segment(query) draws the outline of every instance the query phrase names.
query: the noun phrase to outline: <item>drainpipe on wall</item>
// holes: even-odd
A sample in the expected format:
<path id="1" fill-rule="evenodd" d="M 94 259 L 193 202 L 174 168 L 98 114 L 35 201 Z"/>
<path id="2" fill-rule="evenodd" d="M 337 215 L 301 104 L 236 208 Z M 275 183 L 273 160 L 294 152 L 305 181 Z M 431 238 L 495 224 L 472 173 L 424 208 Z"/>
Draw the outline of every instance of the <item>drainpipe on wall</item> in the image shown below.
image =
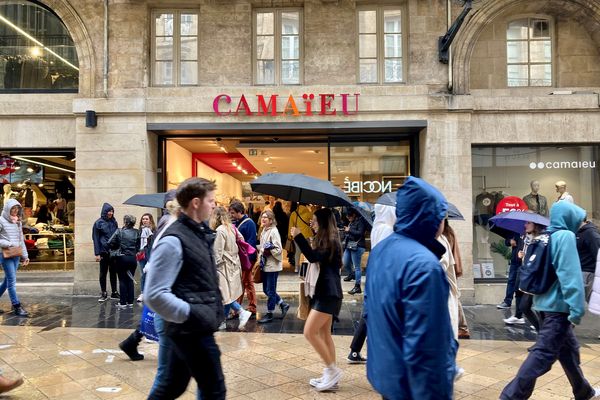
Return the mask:
<path id="1" fill-rule="evenodd" d="M 104 44 L 103 67 L 103 94 L 106 99 L 108 96 L 108 0 L 104 0 Z"/>
<path id="2" fill-rule="evenodd" d="M 453 88 L 453 69 L 452 56 L 451 47 L 449 50 L 448 74 L 448 92 L 452 94 Z M 451 0 L 447 0 L 447 30 L 449 30 L 452 24 L 451 7 Z"/>

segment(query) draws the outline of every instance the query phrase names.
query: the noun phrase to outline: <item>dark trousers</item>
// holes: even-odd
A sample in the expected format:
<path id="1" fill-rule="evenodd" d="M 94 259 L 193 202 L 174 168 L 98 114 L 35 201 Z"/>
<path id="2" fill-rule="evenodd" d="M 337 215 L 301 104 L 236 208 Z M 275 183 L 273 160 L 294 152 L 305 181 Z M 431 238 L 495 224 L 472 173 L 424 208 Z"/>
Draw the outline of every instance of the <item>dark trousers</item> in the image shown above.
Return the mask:
<path id="1" fill-rule="evenodd" d="M 133 304 L 134 298 L 134 283 L 133 278 L 137 265 L 135 256 L 121 256 L 116 259 L 117 272 L 119 277 L 120 297 L 120 305 L 129 304 Z"/>
<path id="2" fill-rule="evenodd" d="M 195 379 L 203 400 L 224 400 L 226 396 L 225 382 L 220 359 L 221 354 L 213 335 L 188 335 L 169 335 L 175 354 L 168 364 L 168 382 L 179 394 L 182 388 L 186 388 L 191 377 Z M 154 388 L 148 400 L 173 399 L 173 392 L 167 387 Z"/>
<path id="3" fill-rule="evenodd" d="M 517 282 L 517 276 L 519 265 L 513 265 L 511 264 L 509 268 L 509 272 L 505 298 L 503 301 L 505 303 L 509 306 L 512 304 L 513 296 L 517 288 L 516 280 Z"/>
<path id="4" fill-rule="evenodd" d="M 354 333 L 353 339 L 350 346 L 351 351 L 354 352 L 360 353 L 365 342 L 367 334 L 367 329 L 366 320 L 361 316 L 358 326 Z"/>
<path id="5" fill-rule="evenodd" d="M 538 316 L 536 312 L 532 308 L 533 300 L 533 296 L 529 295 L 518 290 L 515 293 L 515 299 L 516 307 L 515 318 L 522 318 L 523 314 L 527 319 L 539 333 L 540 328 L 540 324 Z"/>
<path id="6" fill-rule="evenodd" d="M 281 300 L 281 298 L 276 291 L 277 287 L 277 283 L 279 272 L 262 272 L 263 284 L 263 290 L 264 294 L 268 297 L 267 304 L 267 312 L 273 312 L 276 306 Z"/>
<path id="7" fill-rule="evenodd" d="M 506 386 L 500 396 L 501 400 L 522 400 L 530 398 L 534 389 L 537 378 L 549 371 L 556 360 L 559 361 L 572 387 L 575 400 L 588 400 L 593 396 L 594 390 L 584 377 L 580 365 L 579 344 L 574 334 L 572 325 L 568 319 L 568 315 L 564 313 L 543 312 L 542 317 L 542 323 L 536 343 L 529 350 L 529 354 L 519 370 L 516 377 Z"/>
<path id="8" fill-rule="evenodd" d="M 114 263 L 110 258 L 108 253 L 100 253 L 100 265 L 99 280 L 100 286 L 102 293 L 107 292 L 106 277 L 109 272 L 111 291 L 113 293 L 117 292 L 117 276 L 116 269 Z"/>

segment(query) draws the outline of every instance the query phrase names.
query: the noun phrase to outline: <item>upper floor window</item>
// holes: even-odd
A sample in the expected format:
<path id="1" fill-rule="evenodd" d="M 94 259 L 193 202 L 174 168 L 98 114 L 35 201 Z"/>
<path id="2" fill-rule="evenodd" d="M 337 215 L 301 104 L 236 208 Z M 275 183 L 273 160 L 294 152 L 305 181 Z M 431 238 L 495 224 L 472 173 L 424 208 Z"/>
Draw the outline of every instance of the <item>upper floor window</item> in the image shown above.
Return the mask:
<path id="1" fill-rule="evenodd" d="M 152 38 L 152 81 L 154 86 L 175 86 L 198 85 L 198 72 L 199 68 L 198 57 L 198 11 L 177 10 L 175 11 L 155 11 L 153 15 Z"/>
<path id="2" fill-rule="evenodd" d="M 0 90 L 21 91 L 77 91 L 78 87 L 79 71 L 78 59 L 75 46 L 70 34 L 60 19 L 49 9 L 35 2 L 27 1 L 0 1 Z"/>
<path id="3" fill-rule="evenodd" d="M 398 8 L 380 7 L 359 8 L 358 15 L 358 47 L 359 69 L 359 83 L 395 83 L 404 81 L 403 54 L 402 16 L 402 10 Z"/>
<path id="4" fill-rule="evenodd" d="M 507 85 L 511 87 L 532 86 L 552 86 L 552 20 L 545 18 L 532 18 L 517 19 L 508 24 L 506 37 L 507 41 Z"/>
<path id="5" fill-rule="evenodd" d="M 254 82 L 259 85 L 278 84 L 300 84 L 302 77 L 302 14 L 300 9 L 274 9 L 269 10 L 257 10 L 254 14 Z"/>

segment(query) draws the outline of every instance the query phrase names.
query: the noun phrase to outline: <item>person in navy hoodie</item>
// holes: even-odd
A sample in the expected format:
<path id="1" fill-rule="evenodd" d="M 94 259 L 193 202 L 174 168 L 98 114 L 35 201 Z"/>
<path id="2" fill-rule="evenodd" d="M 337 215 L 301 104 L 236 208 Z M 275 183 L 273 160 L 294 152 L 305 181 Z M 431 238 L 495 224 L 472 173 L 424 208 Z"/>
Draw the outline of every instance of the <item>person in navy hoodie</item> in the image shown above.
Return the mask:
<path id="1" fill-rule="evenodd" d="M 438 190 L 421 179 L 409 177 L 398 191 L 394 232 L 372 249 L 368 262 L 365 294 L 368 350 L 367 377 L 373 388 L 387 400 L 452 400 L 455 374 L 455 361 L 458 345 L 451 326 L 448 304 L 449 286 L 445 273 L 440 264 L 440 258 L 446 250 L 436 239 L 442 232 L 443 222 L 447 213 L 447 203 L 444 197 Z"/>
<path id="2" fill-rule="evenodd" d="M 114 208 L 108 203 L 104 203 L 102 209 L 100 218 L 94 222 L 92 231 L 92 235 L 94 246 L 94 251 L 96 262 L 100 262 L 99 280 L 101 291 L 101 295 L 98 301 L 105 302 L 108 298 L 106 287 L 106 278 L 108 272 L 110 275 L 110 282 L 112 293 L 110 298 L 118 300 L 120 297 L 117 288 L 117 277 L 116 268 L 110 260 L 108 241 L 118 228 L 118 224 L 114 216 Z"/>

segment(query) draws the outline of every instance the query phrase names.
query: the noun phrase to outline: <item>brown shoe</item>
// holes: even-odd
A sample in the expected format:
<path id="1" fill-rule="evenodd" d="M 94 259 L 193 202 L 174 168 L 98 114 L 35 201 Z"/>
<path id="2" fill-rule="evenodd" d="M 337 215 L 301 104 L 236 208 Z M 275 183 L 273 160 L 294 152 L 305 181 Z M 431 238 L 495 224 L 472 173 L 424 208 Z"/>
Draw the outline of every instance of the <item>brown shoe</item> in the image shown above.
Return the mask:
<path id="1" fill-rule="evenodd" d="M 13 379 L 6 378 L 5 376 L 0 376 L 0 393 L 5 393 L 10 391 L 22 385 L 23 383 L 23 378 L 21 377 L 18 378 L 13 380 Z"/>
<path id="2" fill-rule="evenodd" d="M 468 329 L 469 328 L 459 328 L 458 337 L 460 339 L 470 339 L 470 333 Z"/>

